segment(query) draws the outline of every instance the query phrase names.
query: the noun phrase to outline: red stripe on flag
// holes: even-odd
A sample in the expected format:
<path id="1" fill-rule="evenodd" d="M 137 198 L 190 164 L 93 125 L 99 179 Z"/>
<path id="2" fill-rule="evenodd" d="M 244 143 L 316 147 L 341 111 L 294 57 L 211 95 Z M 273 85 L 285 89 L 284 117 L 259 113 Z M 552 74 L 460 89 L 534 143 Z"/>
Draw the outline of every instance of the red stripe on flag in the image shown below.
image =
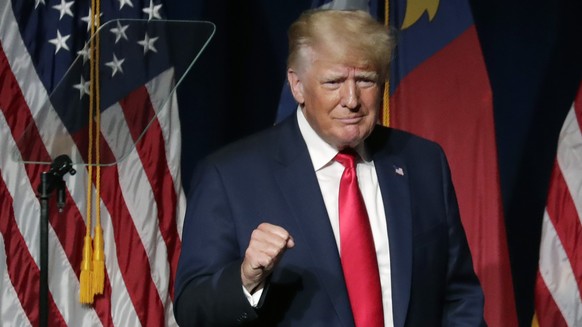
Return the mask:
<path id="1" fill-rule="evenodd" d="M 101 167 L 102 182 L 101 187 L 101 197 L 111 215 L 111 220 L 116 246 L 116 250 L 119 267 L 130 297 L 142 326 L 164 326 L 164 308 L 151 274 L 151 270 L 148 257 L 142 241 L 131 216 L 126 206 L 119 182 L 119 173 L 116 166 Z M 110 152 L 109 148 L 103 148 L 103 152 Z M 109 155 L 113 158 L 113 153 L 103 153 Z"/>
<path id="2" fill-rule="evenodd" d="M 555 164 L 550 181 L 550 187 L 548 193 L 547 205 L 546 209 L 566 254 L 570 262 L 579 290 L 582 290 L 582 251 L 580 251 L 580 243 L 582 232 L 582 227 L 580 223 L 580 219 L 571 195 L 558 164 Z M 579 295 L 582 299 L 582 294 Z"/>
<path id="3" fill-rule="evenodd" d="M 39 269 L 27 248 L 27 244 L 21 234 L 15 219 L 13 208 L 13 199 L 5 184 L 4 180 L 0 176 L 0 218 L 0 232 L 3 236 L 6 255 L 7 272 L 21 304 L 31 324 L 37 325 L 39 318 L 39 303 L 40 273 Z M 51 294 L 49 294 L 49 322 L 50 326 L 67 326 L 57 307 Z M 38 220 L 30 219 L 34 222 L 38 222 Z"/>
<path id="4" fill-rule="evenodd" d="M 34 129 L 27 131 L 27 128 L 33 121 L 28 105 L 25 101 L 19 86 L 12 71 L 1 43 L 0 44 L 0 110 L 2 110 L 10 126 L 12 134 L 15 140 L 25 134 L 33 139 L 38 138 L 38 131 Z M 41 141 L 41 145 L 34 143 L 29 145 L 30 147 L 34 146 L 38 147 L 31 154 L 30 158 L 39 161 L 47 161 L 49 157 Z"/>
<path id="5" fill-rule="evenodd" d="M 136 145 L 138 153 L 152 189 L 157 207 L 159 226 L 167 248 L 170 265 L 169 291 L 172 298 L 174 293 L 174 280 L 181 247 L 176 221 L 177 207 L 177 198 L 171 174 L 167 162 L 164 139 L 159 122 L 155 118 L 156 114 L 145 86 L 143 86 L 133 92 L 120 103 L 134 141 L 137 141 L 143 130 L 143 126 L 148 126 L 149 122 L 153 120 L 146 133 Z"/>
<path id="6" fill-rule="evenodd" d="M 537 320 L 540 327 L 568 327 L 560 310 L 557 306 L 542 277 L 538 271 L 535 288 L 535 308 Z"/>
<path id="7" fill-rule="evenodd" d="M 95 296 L 93 306 L 98 315 L 99 318 L 104 327 L 112 327 L 114 326 L 111 307 L 111 296 L 112 292 L 109 278 L 107 274 L 105 274 L 105 281 L 103 293 L 102 295 Z"/>
<path id="8" fill-rule="evenodd" d="M 30 156 L 24 158 L 47 162 L 51 162 L 50 156 L 47 152 L 35 124 L 29 108 L 24 98 L 14 75 L 9 65 L 3 49 L 0 44 L 0 76 L 2 76 L 0 94 L 0 107 L 11 130 L 14 139 L 18 141 L 19 136 L 26 135 L 26 143 L 17 143 L 18 149 L 21 153 L 34 153 L 34 157 Z M 59 214 L 53 196 L 50 203 L 49 221 L 66 255 L 71 266 L 78 278 L 80 274 L 80 264 L 82 259 L 83 233 L 79 232 L 85 230 L 84 220 L 68 191 L 66 191 L 66 206 L 63 213 Z M 25 164 L 25 169 L 33 189 L 39 185 L 41 173 L 48 170 L 48 165 Z M 105 325 L 112 324 L 110 308 L 110 303 L 101 302 L 95 305 L 95 309 L 100 319 Z M 28 291 L 27 287 L 20 291 Z M 110 283 L 107 278 L 106 284 Z"/>

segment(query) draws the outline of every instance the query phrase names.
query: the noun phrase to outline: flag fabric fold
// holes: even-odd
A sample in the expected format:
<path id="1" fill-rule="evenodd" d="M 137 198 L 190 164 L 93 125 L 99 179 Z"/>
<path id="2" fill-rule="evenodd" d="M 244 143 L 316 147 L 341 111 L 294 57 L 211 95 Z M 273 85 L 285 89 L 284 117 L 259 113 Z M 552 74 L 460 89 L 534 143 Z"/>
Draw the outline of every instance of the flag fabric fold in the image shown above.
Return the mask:
<path id="1" fill-rule="evenodd" d="M 175 69 L 164 65 L 163 35 L 132 35 L 133 25 L 118 22 L 104 27 L 102 36 L 114 38 L 111 48 L 101 51 L 101 72 L 104 83 L 102 98 L 101 152 L 108 162 L 101 170 L 101 217 L 105 247 L 105 269 L 104 294 L 96 296 L 92 306 L 79 304 L 79 280 L 86 215 L 87 170 L 81 165 L 76 166 L 77 175 L 66 175 L 66 205 L 62 213 L 58 213 L 54 200 L 50 203 L 49 240 L 49 326 L 176 326 L 172 310 L 173 280 L 181 245 L 180 237 L 185 205 L 179 166 L 181 136 L 175 94 L 167 91 L 175 85 Z M 1 325 L 25 326 L 38 325 L 39 255 L 39 225 L 40 207 L 36 194 L 42 172 L 48 170 L 48 165 L 24 161 L 49 162 L 60 147 L 78 154 L 84 160 L 86 121 L 82 114 L 70 112 L 74 104 L 81 107 L 89 97 L 88 75 L 76 80 L 67 80 L 67 72 L 78 54 L 80 67 L 88 58 L 86 45 L 91 14 L 88 2 L 39 0 L 33 1 L 0 0 L 0 304 Z M 161 19 L 164 8 L 159 1 L 101 1 L 101 22 L 119 18 Z M 132 48 L 138 51 L 145 61 L 153 63 L 147 71 L 135 71 L 136 56 L 125 56 Z"/>
<path id="2" fill-rule="evenodd" d="M 538 270 L 535 288 L 535 316 L 533 325 L 543 327 L 582 326 L 582 251 L 579 246 L 582 240 L 582 85 L 573 104 L 567 115 L 559 136 L 556 157 L 551 175 L 545 212 L 543 217 Z"/>

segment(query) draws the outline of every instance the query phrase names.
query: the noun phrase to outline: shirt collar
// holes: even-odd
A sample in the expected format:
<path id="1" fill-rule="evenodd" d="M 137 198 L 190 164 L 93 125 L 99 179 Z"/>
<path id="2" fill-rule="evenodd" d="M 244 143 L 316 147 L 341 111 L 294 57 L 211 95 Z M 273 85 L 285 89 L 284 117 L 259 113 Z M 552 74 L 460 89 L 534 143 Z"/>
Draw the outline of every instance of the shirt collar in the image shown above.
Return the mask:
<path id="1" fill-rule="evenodd" d="M 305 117 L 300 107 L 297 108 L 297 118 L 300 131 L 303 138 L 307 146 L 315 171 L 319 170 L 330 164 L 339 151 L 336 148 L 323 140 L 311 126 Z M 364 144 L 360 144 L 355 149 L 363 160 L 367 163 L 369 162 Z"/>

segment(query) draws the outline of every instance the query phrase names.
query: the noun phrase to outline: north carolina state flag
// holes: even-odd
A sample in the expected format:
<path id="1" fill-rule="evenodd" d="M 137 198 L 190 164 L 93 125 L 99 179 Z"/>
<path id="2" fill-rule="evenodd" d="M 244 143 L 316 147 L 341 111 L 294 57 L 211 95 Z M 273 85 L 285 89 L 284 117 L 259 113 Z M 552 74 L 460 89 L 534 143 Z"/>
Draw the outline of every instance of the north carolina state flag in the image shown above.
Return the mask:
<path id="1" fill-rule="evenodd" d="M 468 0 L 429 0 L 423 1 L 399 0 L 389 2 L 389 23 L 398 30 L 397 48 L 393 59 L 390 83 L 391 93 L 389 112 L 389 124 L 393 127 L 406 130 L 437 142 L 444 148 L 450 163 L 462 219 L 472 254 L 475 269 L 485 292 L 485 315 L 489 326 L 517 326 L 517 320 L 500 191 L 491 90 Z"/>

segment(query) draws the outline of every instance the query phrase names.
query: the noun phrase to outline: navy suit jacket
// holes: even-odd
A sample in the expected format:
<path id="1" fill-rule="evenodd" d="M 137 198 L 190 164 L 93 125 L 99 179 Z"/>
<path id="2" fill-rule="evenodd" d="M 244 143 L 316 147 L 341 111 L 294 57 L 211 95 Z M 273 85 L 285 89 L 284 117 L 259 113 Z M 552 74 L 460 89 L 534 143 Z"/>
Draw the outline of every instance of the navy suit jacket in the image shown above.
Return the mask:
<path id="1" fill-rule="evenodd" d="M 194 176 L 184 224 L 182 250 L 177 271 L 174 310 L 180 326 L 232 326 L 249 324 L 259 326 L 354 326 L 336 243 L 308 150 L 294 115 L 281 124 L 231 145 L 202 161 Z M 442 150 L 434 143 L 398 130 L 377 126 L 366 140 L 367 151 L 374 161 L 386 212 L 390 251 L 394 326 L 483 326 L 483 294 L 474 272 L 466 238 L 460 222 L 458 208 L 447 162 Z M 240 273 L 240 266 L 252 232 L 262 221 L 284 227 L 294 238 L 296 246 L 286 252 L 272 274 L 257 309 L 252 308 L 243 294 Z"/>

